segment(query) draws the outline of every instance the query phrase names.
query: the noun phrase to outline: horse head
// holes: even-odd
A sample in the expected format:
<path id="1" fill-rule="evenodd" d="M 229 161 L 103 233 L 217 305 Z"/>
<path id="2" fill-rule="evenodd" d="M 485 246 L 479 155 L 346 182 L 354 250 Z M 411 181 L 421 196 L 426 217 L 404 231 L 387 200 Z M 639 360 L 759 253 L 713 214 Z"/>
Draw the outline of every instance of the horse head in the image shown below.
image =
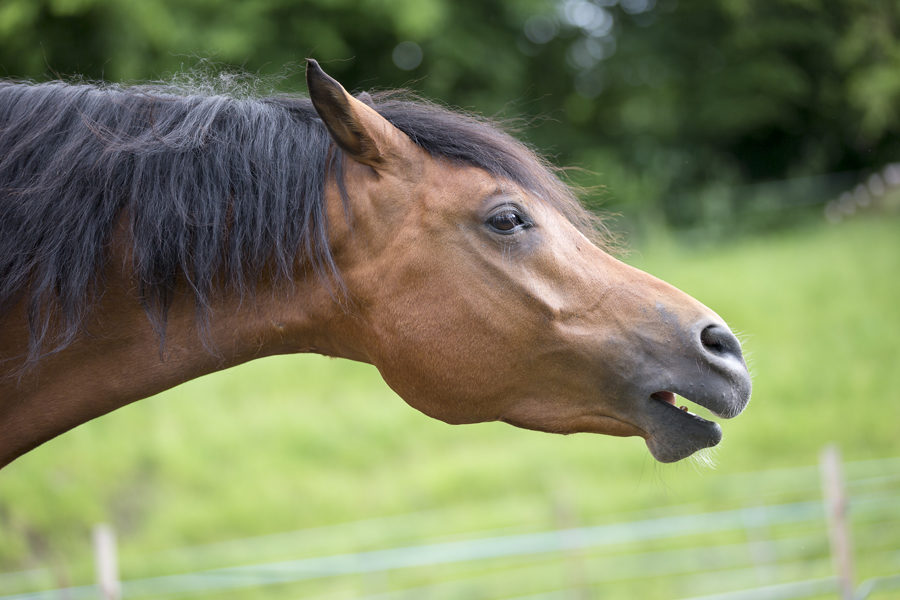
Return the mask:
<path id="1" fill-rule="evenodd" d="M 332 250 L 344 284 L 349 314 L 336 335 L 353 348 L 343 354 L 374 364 L 391 387 L 412 407 L 451 424 L 500 420 L 524 428 L 564 434 L 580 432 L 643 437 L 654 457 L 664 463 L 678 460 L 721 440 L 719 425 L 675 406 L 675 393 L 706 408 L 722 419 L 739 415 L 750 399 L 751 383 L 739 342 L 719 315 L 678 289 L 615 258 L 593 240 L 570 193 L 547 167 L 525 147 L 495 129 L 499 142 L 484 152 L 506 152 L 525 173 L 505 174 L 501 167 L 491 171 L 429 150 L 427 143 L 412 138 L 369 103 L 358 100 L 310 60 L 306 74 L 312 103 L 342 156 L 343 184 L 330 183 L 328 218 Z"/>

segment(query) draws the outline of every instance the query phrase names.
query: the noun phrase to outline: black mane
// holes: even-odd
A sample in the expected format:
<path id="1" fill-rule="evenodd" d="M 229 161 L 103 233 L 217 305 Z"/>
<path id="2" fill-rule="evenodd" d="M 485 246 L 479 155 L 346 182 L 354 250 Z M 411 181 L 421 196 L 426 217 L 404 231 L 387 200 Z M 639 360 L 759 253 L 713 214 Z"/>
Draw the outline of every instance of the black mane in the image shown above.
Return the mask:
<path id="1" fill-rule="evenodd" d="M 299 256 L 320 277 L 341 281 L 330 252 L 324 210 L 324 187 L 329 177 L 341 177 L 341 154 L 334 149 L 308 98 L 240 98 L 219 94 L 182 94 L 164 86 L 131 87 L 0 82 L 0 315 L 24 300 L 31 333 L 27 361 L 36 361 L 49 344 L 53 351 L 63 348 L 77 336 L 84 316 L 102 287 L 101 276 L 115 225 L 123 218 L 133 241 L 133 270 L 147 313 L 162 336 L 175 285 L 188 283 L 202 317 L 215 290 L 229 288 L 241 294 L 253 290 L 260 272 L 271 268 L 285 281 L 294 278 Z M 557 206 L 574 222 L 584 226 L 592 219 L 548 166 L 528 148 L 488 122 L 419 101 L 405 100 L 386 92 L 367 99 L 386 118 L 434 156 L 477 166 L 496 176 L 512 180 Z"/>

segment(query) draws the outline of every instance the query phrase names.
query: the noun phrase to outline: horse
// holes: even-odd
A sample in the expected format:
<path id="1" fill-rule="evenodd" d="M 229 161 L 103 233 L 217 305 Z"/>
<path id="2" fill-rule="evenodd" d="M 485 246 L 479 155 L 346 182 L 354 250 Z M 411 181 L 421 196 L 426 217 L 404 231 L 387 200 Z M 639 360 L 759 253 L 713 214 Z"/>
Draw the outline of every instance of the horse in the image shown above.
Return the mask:
<path id="1" fill-rule="evenodd" d="M 450 424 L 498 421 L 543 432 L 642 436 L 655 460 L 672 463 L 720 442 L 721 426 L 676 405 L 676 393 L 725 419 L 738 415 L 750 400 L 751 382 L 738 340 L 718 314 L 678 289 L 613 257 L 598 221 L 549 162 L 490 120 L 389 92 L 350 94 L 310 58 L 306 70 L 308 98 L 297 95 L 240 95 L 176 89 L 166 85 L 0 82 L 0 466 L 81 423 L 196 377 L 269 355 L 310 352 L 374 364 L 387 384 L 412 407 Z"/>

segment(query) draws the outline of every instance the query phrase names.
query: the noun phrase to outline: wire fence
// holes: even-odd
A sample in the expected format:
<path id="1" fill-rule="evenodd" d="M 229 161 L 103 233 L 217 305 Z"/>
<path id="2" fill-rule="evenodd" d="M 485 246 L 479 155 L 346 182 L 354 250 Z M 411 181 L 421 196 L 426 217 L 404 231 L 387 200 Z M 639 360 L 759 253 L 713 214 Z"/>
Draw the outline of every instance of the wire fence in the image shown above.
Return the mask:
<path id="1" fill-rule="evenodd" d="M 29 600 L 190 597 L 204 595 L 240 597 L 242 592 L 271 590 L 277 597 L 353 597 L 371 600 L 398 600 L 402 598 L 510 598 L 534 600 L 581 599 L 617 590 L 625 597 L 650 597 L 650 592 L 633 592 L 650 582 L 670 592 L 656 597 L 702 600 L 739 600 L 838 597 L 843 586 L 847 591 L 843 598 L 888 598 L 900 588 L 900 550 L 896 536 L 879 535 L 885 531 L 900 531 L 900 457 L 845 463 L 837 497 L 827 493 L 799 501 L 760 504 L 719 511 L 638 518 L 623 522 L 520 533 L 504 533 L 284 560 L 259 562 L 108 582 L 39 591 L 28 584 L 38 576 L 36 571 L 0 574 L 0 589 L 18 588 L 15 593 L 0 596 L 0 600 Z M 396 526 L 412 526 L 435 517 L 426 513 L 261 537 L 170 551 L 180 564 L 212 563 L 239 547 L 250 553 L 261 547 L 301 548 L 311 535 L 324 536 Z M 808 493 L 819 476 L 816 466 L 744 475 L 727 483 L 752 489 L 759 479 L 800 483 Z M 879 572 L 854 585 L 852 572 L 832 567 L 841 552 L 851 552 L 850 531 L 856 539 L 854 556 Z M 336 593 L 332 588 L 363 577 L 367 591 Z M 844 547 L 835 547 L 834 527 L 845 529 Z M 100 563 L 98 573 L 110 570 Z"/>

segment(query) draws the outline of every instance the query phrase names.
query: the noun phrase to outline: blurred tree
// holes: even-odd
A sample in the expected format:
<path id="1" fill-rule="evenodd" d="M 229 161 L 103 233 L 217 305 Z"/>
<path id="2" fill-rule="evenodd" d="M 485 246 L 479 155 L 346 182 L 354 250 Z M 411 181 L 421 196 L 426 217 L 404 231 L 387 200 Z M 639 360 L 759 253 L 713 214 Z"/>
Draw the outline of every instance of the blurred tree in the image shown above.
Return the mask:
<path id="1" fill-rule="evenodd" d="M 746 222 L 756 203 L 776 206 L 796 202 L 797 186 L 779 196 L 766 187 L 766 199 L 737 191 L 746 185 L 776 179 L 863 170 L 895 160 L 900 154 L 900 40 L 900 7 L 892 0 L 788 0 L 771 4 L 741 0 L 548 0 L 462 2 L 447 0 L 249 0 L 229 4 L 213 0 L 0 0 L 0 76 L 42 79 L 80 74 L 90 79 L 124 81 L 164 79 L 205 59 L 254 73 L 287 75 L 278 85 L 283 89 L 302 90 L 302 58 L 315 55 L 337 78 L 356 89 L 406 86 L 446 103 L 492 115 L 538 117 L 525 135 L 561 163 L 583 166 L 599 176 L 580 176 L 584 183 L 608 182 L 614 208 L 627 213 L 663 214 L 669 223 L 684 226 Z M 813 185 L 809 193 L 828 193 Z"/>
<path id="2" fill-rule="evenodd" d="M 616 52 L 610 59 L 591 49 L 592 31 L 584 31 L 569 49 L 569 61 L 579 77 L 602 82 L 590 110 L 594 128 L 604 133 L 617 150 L 615 156 L 631 174 L 652 168 L 661 195 L 653 200 L 663 204 L 669 221 L 687 225 L 726 213 L 738 218 L 747 206 L 721 207 L 728 194 L 716 191 L 717 202 L 703 203 L 703 193 L 723 185 L 858 170 L 896 160 L 900 146 L 897 141 L 900 74 L 898 59 L 900 44 L 894 34 L 899 23 L 897 3 L 862 0 L 797 0 L 774 3 L 727 0 L 711 2 L 660 0 L 619 1 L 613 30 Z M 797 186 L 785 186 L 786 193 L 797 194 Z M 732 195 L 732 200 L 747 200 L 748 194 Z"/>

